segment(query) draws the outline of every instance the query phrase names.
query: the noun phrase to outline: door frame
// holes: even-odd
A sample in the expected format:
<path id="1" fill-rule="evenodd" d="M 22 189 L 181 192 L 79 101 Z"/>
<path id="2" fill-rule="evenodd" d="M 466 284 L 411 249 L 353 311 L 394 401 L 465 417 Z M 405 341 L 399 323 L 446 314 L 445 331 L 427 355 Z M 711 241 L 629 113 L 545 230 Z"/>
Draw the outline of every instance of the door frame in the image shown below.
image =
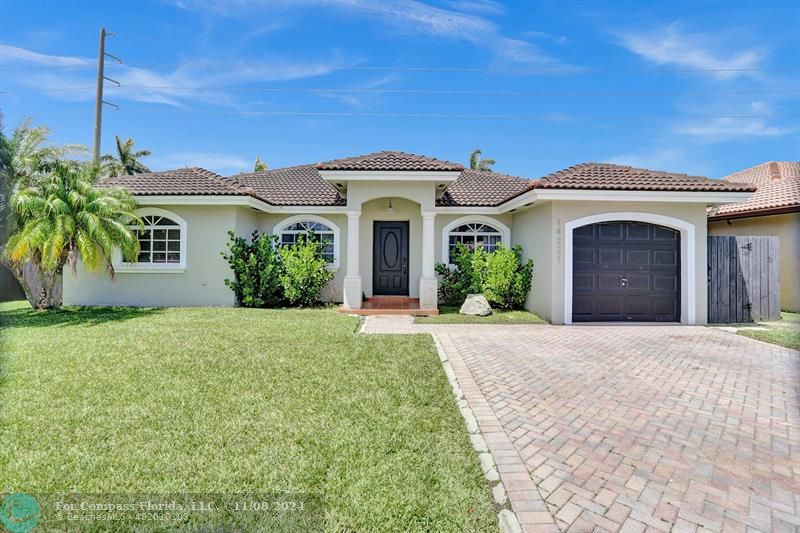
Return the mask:
<path id="1" fill-rule="evenodd" d="M 587 216 L 566 222 L 564 226 L 564 305 L 563 324 L 572 324 L 573 272 L 573 230 L 578 227 L 602 222 L 621 221 L 642 222 L 664 226 L 680 232 L 680 322 L 686 324 L 696 324 L 696 278 L 697 274 L 695 254 L 696 246 L 696 236 L 695 225 L 683 220 L 667 216 L 650 213 L 632 212 L 614 212 Z"/>
<path id="2" fill-rule="evenodd" d="M 410 296 L 410 241 L 411 237 L 410 230 L 410 220 L 373 220 L 373 231 L 372 238 L 373 242 L 372 251 L 372 296 Z M 405 294 L 397 295 L 387 295 L 378 293 L 378 285 L 377 281 L 379 256 L 379 242 L 376 236 L 376 229 L 379 224 L 397 224 L 405 227 L 406 236 L 405 243 L 405 255 L 408 260 L 409 264 L 406 270 L 405 277 L 405 283 L 406 287 Z"/>

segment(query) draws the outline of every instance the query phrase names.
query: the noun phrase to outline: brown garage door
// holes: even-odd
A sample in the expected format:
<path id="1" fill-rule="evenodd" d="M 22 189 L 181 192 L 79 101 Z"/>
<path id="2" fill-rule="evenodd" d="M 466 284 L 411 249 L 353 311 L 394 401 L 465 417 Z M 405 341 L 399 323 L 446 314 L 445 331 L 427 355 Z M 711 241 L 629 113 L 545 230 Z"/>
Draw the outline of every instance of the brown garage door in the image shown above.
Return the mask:
<path id="1" fill-rule="evenodd" d="M 573 234 L 573 321 L 680 321 L 680 259 L 679 232 L 662 226 L 637 222 L 620 221 L 594 224 L 576 228 Z"/>

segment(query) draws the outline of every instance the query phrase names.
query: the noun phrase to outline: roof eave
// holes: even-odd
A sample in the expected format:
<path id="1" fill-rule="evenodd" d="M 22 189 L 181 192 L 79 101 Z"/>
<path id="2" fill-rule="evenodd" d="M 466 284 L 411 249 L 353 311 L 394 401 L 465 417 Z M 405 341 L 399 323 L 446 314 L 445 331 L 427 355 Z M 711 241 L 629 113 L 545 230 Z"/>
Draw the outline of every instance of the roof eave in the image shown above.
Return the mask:
<path id="1" fill-rule="evenodd" d="M 722 213 L 707 216 L 709 221 L 721 221 L 726 220 L 748 218 L 793 213 L 800 213 L 800 204 L 795 204 L 795 205 L 756 209 L 751 210 Z"/>

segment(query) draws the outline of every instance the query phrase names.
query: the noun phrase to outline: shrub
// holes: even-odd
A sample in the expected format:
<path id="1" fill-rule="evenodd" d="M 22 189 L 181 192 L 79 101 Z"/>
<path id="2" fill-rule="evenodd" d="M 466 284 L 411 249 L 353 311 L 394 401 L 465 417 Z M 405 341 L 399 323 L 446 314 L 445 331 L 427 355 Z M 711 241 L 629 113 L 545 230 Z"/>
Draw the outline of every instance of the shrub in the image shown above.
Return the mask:
<path id="1" fill-rule="evenodd" d="M 455 268 L 451 270 L 447 265 L 439 264 L 435 267 L 440 277 L 440 300 L 449 305 L 461 305 L 468 293 L 482 293 L 494 307 L 504 309 L 519 309 L 523 307 L 532 283 L 533 269 L 533 260 L 522 263 L 522 250 L 520 246 L 509 249 L 502 246 L 492 253 L 486 252 L 482 247 L 473 251 L 459 244 L 454 252 L 453 257 Z"/>
<path id="2" fill-rule="evenodd" d="M 222 252 L 223 257 L 228 261 L 235 275 L 234 280 L 225 279 L 225 284 L 233 290 L 238 304 L 244 307 L 277 307 L 283 303 L 283 291 L 282 282 L 283 266 L 277 248 L 277 237 L 273 235 L 263 235 L 256 231 L 252 233 L 250 241 L 229 231 L 230 240 L 228 244 L 229 253 Z"/>
<path id="3" fill-rule="evenodd" d="M 327 262 L 323 255 L 324 243 L 316 241 L 312 233 L 307 239 L 300 236 L 295 244 L 281 247 L 279 251 L 283 266 L 283 272 L 281 276 L 281 282 L 285 298 L 290 304 L 304 307 L 316 305 L 321 291 L 335 275 L 327 269 Z"/>

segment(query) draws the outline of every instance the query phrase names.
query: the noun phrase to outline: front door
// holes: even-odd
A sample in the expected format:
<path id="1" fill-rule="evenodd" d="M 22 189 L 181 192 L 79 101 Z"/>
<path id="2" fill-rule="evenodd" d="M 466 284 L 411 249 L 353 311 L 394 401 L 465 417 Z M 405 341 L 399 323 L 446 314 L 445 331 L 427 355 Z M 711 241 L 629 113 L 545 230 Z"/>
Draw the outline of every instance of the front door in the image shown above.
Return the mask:
<path id="1" fill-rule="evenodd" d="M 409 251 L 409 221 L 374 221 L 373 275 L 373 295 L 408 295 L 409 280 L 408 275 Z"/>

